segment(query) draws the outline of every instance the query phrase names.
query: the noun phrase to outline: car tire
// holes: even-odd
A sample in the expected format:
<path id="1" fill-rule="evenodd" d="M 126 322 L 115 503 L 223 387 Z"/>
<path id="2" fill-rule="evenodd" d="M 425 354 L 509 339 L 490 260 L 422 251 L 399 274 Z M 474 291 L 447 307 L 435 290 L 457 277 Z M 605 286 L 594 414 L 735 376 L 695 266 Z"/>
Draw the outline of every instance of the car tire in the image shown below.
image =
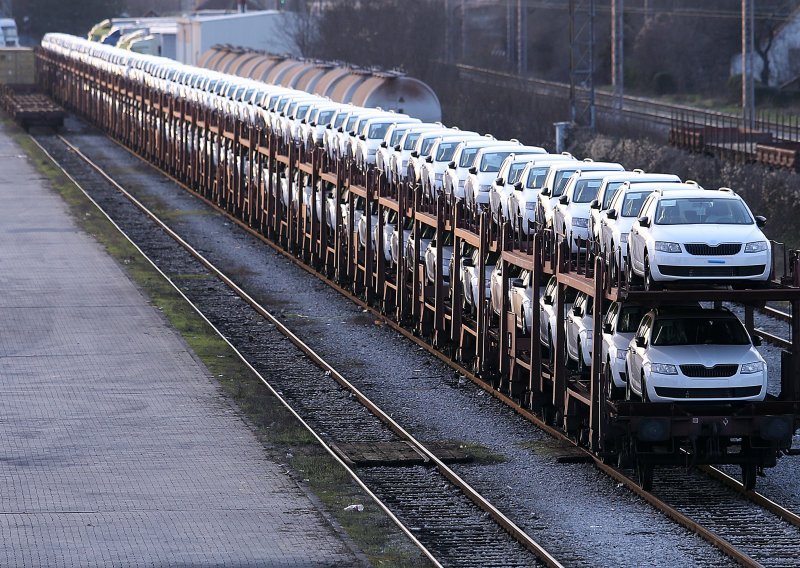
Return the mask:
<path id="1" fill-rule="evenodd" d="M 577 371 L 580 376 L 584 376 L 588 374 L 589 371 L 584 363 L 584 359 L 582 351 L 582 345 L 580 340 L 578 340 L 577 345 Z"/>
<path id="2" fill-rule="evenodd" d="M 641 398 L 642 402 L 647 403 L 651 402 L 650 401 L 647 390 L 646 381 L 646 380 L 643 373 L 642 372 L 641 381 Z"/>
<path id="3" fill-rule="evenodd" d="M 617 400 L 623 396 L 625 392 L 621 393 L 619 388 L 615 386 L 613 378 L 613 372 L 611 368 L 611 363 L 610 358 L 608 358 L 605 365 L 604 373 L 605 393 L 607 400 Z"/>
<path id="4" fill-rule="evenodd" d="M 650 292 L 660 291 L 663 287 L 653 279 L 652 274 L 650 267 L 648 254 L 645 252 L 644 261 L 644 285 L 645 291 Z"/>
<path id="5" fill-rule="evenodd" d="M 633 270 L 633 264 L 631 260 L 630 249 L 628 251 L 628 261 L 626 264 L 626 277 L 628 288 L 638 285 L 638 278 Z"/>

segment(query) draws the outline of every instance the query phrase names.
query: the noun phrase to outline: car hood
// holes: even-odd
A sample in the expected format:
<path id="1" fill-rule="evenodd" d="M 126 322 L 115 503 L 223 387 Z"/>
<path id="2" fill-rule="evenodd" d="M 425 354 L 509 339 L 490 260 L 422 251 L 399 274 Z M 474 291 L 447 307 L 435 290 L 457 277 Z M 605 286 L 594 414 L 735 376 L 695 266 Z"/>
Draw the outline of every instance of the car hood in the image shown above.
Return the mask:
<path id="1" fill-rule="evenodd" d="M 695 224 L 690 225 L 654 225 L 652 232 L 655 239 L 676 242 L 687 242 L 691 243 L 700 242 L 712 245 L 723 243 L 744 243 L 756 241 L 766 241 L 767 239 L 756 225 Z"/>
<path id="2" fill-rule="evenodd" d="M 652 346 L 648 351 L 648 356 L 651 361 L 663 363 L 679 362 L 679 364 L 699 364 L 709 368 L 719 364 L 741 364 L 763 360 L 756 350 L 752 345 L 684 345 L 682 346 Z"/>

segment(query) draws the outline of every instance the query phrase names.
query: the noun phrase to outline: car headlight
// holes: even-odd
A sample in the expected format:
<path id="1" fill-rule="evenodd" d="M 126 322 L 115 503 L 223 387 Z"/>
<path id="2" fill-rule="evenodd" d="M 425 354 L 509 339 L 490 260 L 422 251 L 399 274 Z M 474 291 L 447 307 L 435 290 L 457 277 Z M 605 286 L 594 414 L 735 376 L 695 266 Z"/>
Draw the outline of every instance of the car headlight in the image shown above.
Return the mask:
<path id="1" fill-rule="evenodd" d="M 621 233 L 620 236 L 620 244 L 627 244 L 629 234 L 627 233 Z"/>
<path id="2" fill-rule="evenodd" d="M 740 374 L 751 374 L 761 372 L 763 372 L 765 367 L 765 363 L 761 361 L 747 363 L 741 365 Z"/>
<path id="3" fill-rule="evenodd" d="M 573 218 L 571 223 L 573 227 L 577 227 L 586 228 L 588 227 L 588 219 L 586 218 Z"/>
<path id="4" fill-rule="evenodd" d="M 655 363 L 651 363 L 651 372 L 666 375 L 678 375 L 677 368 L 674 364 Z"/>
<path id="5" fill-rule="evenodd" d="M 766 251 L 768 247 L 768 243 L 765 241 L 757 241 L 755 242 L 751 242 L 746 244 L 744 250 L 745 253 L 755 253 L 762 252 Z"/>
<path id="6" fill-rule="evenodd" d="M 662 241 L 655 241 L 655 248 L 657 251 L 669 253 L 681 253 L 681 247 L 679 243 L 670 242 Z"/>
<path id="7" fill-rule="evenodd" d="M 618 349 L 616 354 L 616 358 L 620 360 L 624 360 L 626 358 L 627 350 L 623 349 Z"/>
<path id="8" fill-rule="evenodd" d="M 535 210 L 536 208 L 536 203 L 534 202 L 529 202 L 525 204 L 525 209 L 528 210 Z"/>

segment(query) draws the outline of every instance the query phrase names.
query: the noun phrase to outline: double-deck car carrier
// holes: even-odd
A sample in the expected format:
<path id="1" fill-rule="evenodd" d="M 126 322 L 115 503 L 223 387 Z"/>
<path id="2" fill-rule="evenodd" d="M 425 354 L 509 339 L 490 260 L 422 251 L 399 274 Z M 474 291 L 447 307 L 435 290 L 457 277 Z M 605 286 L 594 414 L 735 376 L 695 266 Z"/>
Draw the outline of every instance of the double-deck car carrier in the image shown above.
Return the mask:
<path id="1" fill-rule="evenodd" d="M 420 183 L 397 178 L 376 167 L 359 168 L 351 158 L 335 158 L 313 140 L 289 141 L 282 133 L 270 131 L 259 114 L 215 108 L 181 96 L 156 81 L 148 83 L 79 55 L 87 47 L 76 38 L 74 55 L 46 47 L 37 53 L 38 75 L 42 88 L 61 104 L 80 115 L 200 196 L 308 265 L 333 284 L 356 295 L 429 342 L 455 362 L 542 416 L 600 457 L 637 468 L 643 486 L 651 484 L 655 465 L 740 464 L 745 485 L 752 488 L 757 471 L 774 465 L 781 454 L 789 451 L 800 417 L 800 257 L 777 243 L 772 244 L 774 273 L 767 286 L 748 289 L 690 286 L 650 293 L 631 284 L 589 241 L 572 252 L 567 236 L 522 219 L 496 220 L 482 208 L 469 208 L 446 191 L 434 198 Z M 763 333 L 754 327 L 754 311 L 769 302 L 783 301 L 790 306 L 792 339 L 782 353 L 780 393 L 761 402 L 690 402 L 653 403 L 615 397 L 601 355 L 603 307 L 618 299 L 650 307 L 691 302 L 728 302 L 744 306 L 746 328 L 753 337 Z M 582 373 L 570 367 L 565 350 L 565 304 L 569 289 L 593 298 L 592 364 Z M 510 308 L 508 291 L 519 284 L 509 276 L 519 269 L 529 272 L 531 323 L 520 325 Z M 540 288 L 554 275 L 559 292 L 550 298 L 558 320 L 545 346 L 540 345 Z M 477 295 L 467 311 L 459 281 L 464 250 L 476 251 Z M 500 314 L 497 318 L 485 290 L 486 261 L 500 258 L 501 287 Z M 423 243 L 429 243 L 433 275 L 433 284 L 421 256 Z M 451 245 L 454 253 L 446 266 L 444 252 Z M 386 238 L 391 239 L 391 261 L 386 258 Z"/>

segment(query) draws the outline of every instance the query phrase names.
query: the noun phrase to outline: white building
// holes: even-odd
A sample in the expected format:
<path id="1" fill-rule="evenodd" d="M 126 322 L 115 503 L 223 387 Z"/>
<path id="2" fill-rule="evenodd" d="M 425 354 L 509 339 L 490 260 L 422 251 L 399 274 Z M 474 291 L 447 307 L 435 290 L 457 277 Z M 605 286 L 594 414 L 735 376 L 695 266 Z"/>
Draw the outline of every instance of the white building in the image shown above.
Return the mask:
<path id="1" fill-rule="evenodd" d="M 275 53 L 285 53 L 296 56 L 301 55 L 294 38 L 297 27 L 296 13 L 273 10 L 224 14 L 215 13 L 209 14 L 198 13 L 177 19 L 176 52 L 176 59 L 183 63 L 195 65 L 202 54 L 214 45 L 221 44 L 230 44 Z"/>
<path id="2" fill-rule="evenodd" d="M 795 9 L 776 30 L 768 55 L 770 70 L 768 85 L 772 87 L 780 87 L 789 83 L 800 77 L 800 9 Z M 753 76 L 756 81 L 760 81 L 763 64 L 763 59 L 755 52 L 752 58 Z M 739 53 L 731 59 L 731 75 L 740 75 L 742 67 L 741 63 L 742 57 Z"/>

